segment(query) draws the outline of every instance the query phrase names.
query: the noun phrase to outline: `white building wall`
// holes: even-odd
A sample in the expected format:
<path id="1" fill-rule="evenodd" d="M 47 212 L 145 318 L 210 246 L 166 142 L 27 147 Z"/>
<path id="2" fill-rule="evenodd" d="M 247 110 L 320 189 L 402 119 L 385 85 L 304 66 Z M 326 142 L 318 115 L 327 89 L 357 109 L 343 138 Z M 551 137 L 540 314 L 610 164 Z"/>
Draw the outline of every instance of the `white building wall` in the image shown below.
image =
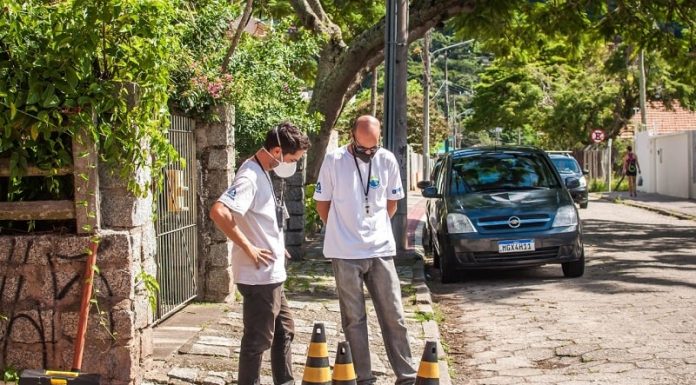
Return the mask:
<path id="1" fill-rule="evenodd" d="M 648 131 L 643 131 L 636 133 L 634 147 L 635 153 L 638 159 L 641 170 L 641 175 L 643 179 L 643 183 L 642 186 L 637 186 L 637 191 L 648 193 L 654 193 L 657 191 L 656 184 L 656 170 L 655 137 L 649 135 Z M 623 157 L 623 153 L 619 156 Z"/>
<path id="2" fill-rule="evenodd" d="M 647 132 L 640 132 L 636 134 L 634 148 L 640 164 L 643 181 L 643 185 L 638 187 L 638 191 L 649 193 L 656 193 L 675 197 L 696 199 L 696 131 L 689 131 L 666 135 L 651 135 Z"/>
<path id="3" fill-rule="evenodd" d="M 689 142 L 690 132 L 684 132 L 676 134 L 659 136 L 655 138 L 655 143 L 656 187 L 657 193 L 665 195 L 683 198 L 688 198 L 690 191 L 690 169 Z"/>
<path id="4" fill-rule="evenodd" d="M 689 155 L 689 161 L 688 163 L 690 167 L 690 193 L 689 195 L 691 199 L 696 199 L 696 131 L 691 131 L 689 137 L 689 149 L 690 147 Z"/>

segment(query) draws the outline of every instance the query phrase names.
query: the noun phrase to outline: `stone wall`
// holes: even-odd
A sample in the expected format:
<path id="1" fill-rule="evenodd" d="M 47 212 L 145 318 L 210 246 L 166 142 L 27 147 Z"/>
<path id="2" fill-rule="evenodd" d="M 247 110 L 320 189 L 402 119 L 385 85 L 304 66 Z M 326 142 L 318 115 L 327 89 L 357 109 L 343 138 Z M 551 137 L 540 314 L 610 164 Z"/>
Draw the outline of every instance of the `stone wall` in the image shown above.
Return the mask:
<path id="1" fill-rule="evenodd" d="M 306 171 L 306 156 L 298 163 L 298 169 L 295 175 L 286 179 L 285 201 L 290 217 L 286 223 L 285 238 L 286 248 L 293 258 L 292 259 L 296 261 L 302 259 L 302 245 L 304 241 L 304 200 L 305 196 L 304 191 L 304 187 Z M 275 177 L 274 182 L 276 187 L 276 191 L 280 191 L 280 185 L 279 178 Z"/>
<path id="2" fill-rule="evenodd" d="M 234 138 L 234 111 L 232 106 L 220 106 L 213 112 L 216 117 L 215 122 L 197 121 L 196 126 L 197 165 L 199 172 L 198 200 L 199 258 L 199 298 L 206 301 L 223 302 L 230 300 L 234 292 L 234 287 L 232 282 L 231 257 L 231 243 L 227 241 L 226 235 L 217 229 L 209 217 L 209 211 L 213 204 L 229 187 L 233 179 L 235 165 Z"/>
<path id="3" fill-rule="evenodd" d="M 0 367 L 29 368 L 71 369 L 82 287 L 82 278 L 90 237 L 73 235 L 43 235 L 39 236 L 0 236 L 0 311 L 6 318 L 0 319 Z M 139 382 L 138 368 L 151 352 L 150 329 L 146 327 L 149 312 L 134 279 L 144 253 L 142 246 L 142 232 L 138 230 L 102 231 L 97 260 L 100 273 L 95 276 L 95 287 L 98 306 L 92 306 L 88 326 L 82 371 L 100 373 L 104 383 L 119 385 Z"/>
<path id="4" fill-rule="evenodd" d="M 153 319 L 153 312 L 148 303 L 148 294 L 139 278 L 143 270 L 151 275 L 156 276 L 155 252 L 156 244 L 152 212 L 152 196 L 137 197 L 127 191 L 126 183 L 100 168 L 101 229 L 95 234 L 100 240 L 97 258 L 98 273 L 95 277 L 93 297 L 98 301 L 91 308 L 86 337 L 82 371 L 102 374 L 102 383 L 114 385 L 127 385 L 141 383 L 139 368 L 145 364 L 152 352 L 152 331 L 150 325 Z M 71 369 L 82 289 L 82 280 L 90 237 L 57 233 L 45 235 L 0 236 L 0 315 L 0 368 L 13 367 L 19 370 L 28 368 Z M 148 170 L 142 170 L 134 177 L 138 182 L 150 177 Z"/>

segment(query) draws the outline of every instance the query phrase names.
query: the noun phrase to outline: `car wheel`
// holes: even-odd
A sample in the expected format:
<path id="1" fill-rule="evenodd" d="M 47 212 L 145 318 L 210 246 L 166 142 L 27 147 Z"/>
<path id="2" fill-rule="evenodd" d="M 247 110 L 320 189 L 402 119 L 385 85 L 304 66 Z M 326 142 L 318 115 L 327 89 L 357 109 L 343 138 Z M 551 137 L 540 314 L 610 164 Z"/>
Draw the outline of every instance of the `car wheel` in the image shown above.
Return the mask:
<path id="1" fill-rule="evenodd" d="M 588 208 L 588 204 L 589 202 L 585 201 L 587 202 L 583 202 L 579 204 L 579 207 L 582 209 L 586 209 Z"/>
<path id="2" fill-rule="evenodd" d="M 456 278 L 456 271 L 452 266 L 452 261 L 445 255 L 439 255 L 439 263 L 440 279 L 443 284 L 455 282 Z"/>
<path id="3" fill-rule="evenodd" d="M 581 258 L 577 261 L 569 262 L 562 263 L 562 269 L 564 276 L 568 278 L 572 278 L 581 277 L 584 273 L 585 266 L 584 249 L 581 254 Z"/>

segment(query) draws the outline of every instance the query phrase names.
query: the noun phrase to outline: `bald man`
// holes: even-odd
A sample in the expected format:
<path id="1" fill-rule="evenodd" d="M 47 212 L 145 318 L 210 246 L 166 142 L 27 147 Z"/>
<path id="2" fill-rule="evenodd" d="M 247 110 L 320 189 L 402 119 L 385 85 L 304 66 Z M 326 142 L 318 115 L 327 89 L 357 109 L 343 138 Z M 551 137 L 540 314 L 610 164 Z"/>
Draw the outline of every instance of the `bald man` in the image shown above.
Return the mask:
<path id="1" fill-rule="evenodd" d="M 377 314 L 389 360 L 397 378 L 396 385 L 413 385 L 417 376 L 413 365 L 401 299 L 401 290 L 393 259 L 396 254 L 396 249 L 390 219 L 396 211 L 398 200 L 404 197 L 398 164 L 394 155 L 387 150 L 379 147 L 380 123 L 375 117 L 367 115 L 356 119 L 351 132 L 352 142 L 327 155 L 323 162 L 315 189 L 314 199 L 317 203 L 317 210 L 326 227 L 323 250 L 325 257 L 331 259 L 335 277 L 341 312 L 343 330 L 351 348 L 358 385 L 374 384 L 376 380 L 371 370 L 366 311 L 363 285 L 367 286 Z"/>

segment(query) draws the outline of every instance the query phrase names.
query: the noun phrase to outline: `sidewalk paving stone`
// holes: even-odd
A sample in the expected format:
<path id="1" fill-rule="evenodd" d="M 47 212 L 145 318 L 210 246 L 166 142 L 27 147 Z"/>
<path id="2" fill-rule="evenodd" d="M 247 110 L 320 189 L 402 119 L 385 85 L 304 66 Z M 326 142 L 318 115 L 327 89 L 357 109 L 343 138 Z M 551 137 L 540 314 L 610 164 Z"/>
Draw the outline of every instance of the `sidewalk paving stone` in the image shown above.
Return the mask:
<path id="1" fill-rule="evenodd" d="M 236 384 L 236 376 L 242 331 L 241 302 L 229 304 L 218 304 L 226 310 L 219 318 L 201 325 L 197 333 L 172 354 L 162 357 L 155 357 L 151 365 L 146 369 L 144 385 L 174 384 L 219 385 Z M 289 305 L 292 310 L 295 322 L 295 337 L 292 347 L 295 381 L 298 385 L 301 381 L 308 347 L 315 322 L 324 322 L 330 362 L 334 361 L 338 342 L 345 340 L 341 328 L 340 312 L 331 263 L 321 256 L 320 240 L 316 240 L 305 246 L 308 251 L 299 261 L 291 261 L 288 265 L 288 279 L 285 284 Z M 426 340 L 439 340 L 439 330 L 436 321 L 426 319 L 422 314 L 433 313 L 432 302 L 425 280 L 421 255 L 411 250 L 396 257 L 397 271 L 402 287 L 402 299 L 404 306 L 415 368 L 418 368 Z M 374 307 L 365 290 L 372 364 L 377 381 L 376 385 L 391 385 L 396 381 L 388 361 Z M 441 373 L 440 385 L 451 385 L 442 345 L 438 344 Z M 270 366 L 270 352 L 265 352 L 263 360 L 261 385 L 272 385 Z M 424 201 L 418 194 L 410 194 L 410 214 L 422 216 Z M 217 304 L 206 304 L 213 307 Z"/>

